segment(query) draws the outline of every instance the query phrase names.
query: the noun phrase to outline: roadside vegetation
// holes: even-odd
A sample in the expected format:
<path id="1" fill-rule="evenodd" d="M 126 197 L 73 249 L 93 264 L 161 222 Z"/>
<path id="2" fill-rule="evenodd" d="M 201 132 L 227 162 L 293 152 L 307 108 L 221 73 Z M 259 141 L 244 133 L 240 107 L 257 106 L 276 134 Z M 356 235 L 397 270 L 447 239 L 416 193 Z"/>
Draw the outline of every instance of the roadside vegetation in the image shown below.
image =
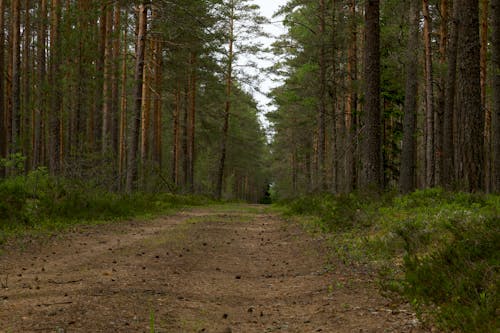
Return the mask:
<path id="1" fill-rule="evenodd" d="M 149 217 L 170 212 L 183 207 L 203 205 L 214 203 L 209 197 L 191 195 L 187 196 L 170 194 L 162 192 L 154 193 L 135 192 L 131 194 L 108 191 L 97 183 L 50 177 L 45 169 L 40 169 L 23 176 L 7 178 L 0 181 L 0 245 L 10 237 L 31 233 L 56 231 L 64 229 L 76 224 L 100 223 L 140 217 Z"/>
<path id="2" fill-rule="evenodd" d="M 379 272 L 382 291 L 394 297 L 402 297 L 412 304 L 424 322 L 431 323 L 444 331 L 481 332 L 497 332 L 500 328 L 498 317 L 500 297 L 500 195 L 491 195 L 447 192 L 440 189 L 429 189 L 402 196 L 389 193 L 377 197 L 361 194 L 308 196 L 281 203 L 287 216 L 297 218 L 312 230 L 327 233 L 333 254 L 350 264 L 369 264 Z"/>

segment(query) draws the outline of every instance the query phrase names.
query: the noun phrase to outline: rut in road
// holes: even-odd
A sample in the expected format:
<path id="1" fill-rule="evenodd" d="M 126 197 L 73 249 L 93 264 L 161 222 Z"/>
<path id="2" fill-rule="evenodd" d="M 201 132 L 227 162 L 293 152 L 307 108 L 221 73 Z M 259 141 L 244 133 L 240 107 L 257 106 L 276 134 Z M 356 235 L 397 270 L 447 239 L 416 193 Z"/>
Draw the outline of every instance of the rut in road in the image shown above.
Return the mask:
<path id="1" fill-rule="evenodd" d="M 82 227 L 46 241 L 29 243 L 23 248 L 15 247 L 0 257 L 0 278 L 4 279 L 8 288 L 0 289 L 0 332 L 153 332 L 243 332 L 423 332 L 414 315 L 405 305 L 393 304 L 378 293 L 372 272 L 366 269 L 355 269 L 334 261 L 326 264 L 326 248 L 321 241 L 306 233 L 298 226 L 266 211 L 264 206 L 226 205 L 209 208 L 189 210 L 152 221 L 124 222 L 108 225 Z"/>

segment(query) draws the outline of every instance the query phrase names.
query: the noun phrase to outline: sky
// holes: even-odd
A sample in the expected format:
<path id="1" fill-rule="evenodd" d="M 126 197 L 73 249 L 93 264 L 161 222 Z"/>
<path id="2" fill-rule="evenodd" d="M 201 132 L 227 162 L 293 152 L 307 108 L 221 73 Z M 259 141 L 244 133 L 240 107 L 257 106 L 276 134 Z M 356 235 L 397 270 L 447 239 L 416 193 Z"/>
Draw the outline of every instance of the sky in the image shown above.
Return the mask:
<path id="1" fill-rule="evenodd" d="M 271 35 L 271 38 L 266 38 L 261 41 L 266 45 L 263 46 L 270 46 L 274 40 L 273 36 L 278 36 L 284 33 L 285 30 L 281 23 L 277 22 L 279 18 L 272 19 L 273 14 L 282 6 L 286 4 L 287 0 L 253 0 L 252 2 L 260 6 L 261 10 L 261 15 L 265 16 L 270 20 L 277 23 L 272 23 L 265 26 L 264 29 L 267 33 Z M 268 105 L 270 101 L 265 95 L 254 91 L 254 97 L 258 103 L 262 114 L 260 118 L 263 125 L 267 127 L 268 123 L 264 115 L 267 112 L 271 111 L 273 107 Z M 260 79 L 262 82 L 260 88 L 264 93 L 267 93 L 278 84 L 274 82 L 263 73 Z M 271 63 L 264 61 L 256 60 L 260 67 L 264 68 L 270 66 Z"/>

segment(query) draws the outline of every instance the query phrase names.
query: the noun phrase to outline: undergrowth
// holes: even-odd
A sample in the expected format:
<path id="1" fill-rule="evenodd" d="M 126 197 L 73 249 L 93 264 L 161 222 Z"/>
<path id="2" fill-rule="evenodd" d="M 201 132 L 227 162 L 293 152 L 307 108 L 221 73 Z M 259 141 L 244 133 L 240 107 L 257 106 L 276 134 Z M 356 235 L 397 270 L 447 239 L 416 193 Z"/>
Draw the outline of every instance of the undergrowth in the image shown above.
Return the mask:
<path id="1" fill-rule="evenodd" d="M 500 196 L 490 195 L 446 192 L 440 189 L 429 189 L 402 196 L 389 193 L 375 197 L 363 194 L 309 196 L 281 203 L 285 208 L 286 214 L 294 216 L 305 216 L 306 224 L 317 231 L 328 233 L 334 253 L 346 262 L 368 263 L 378 269 L 383 290 L 394 295 L 401 295 L 411 303 L 424 319 L 429 319 L 443 331 L 481 332 L 498 332 L 500 328 L 499 320 L 500 260 Z"/>
<path id="2" fill-rule="evenodd" d="M 210 198 L 199 196 L 183 196 L 166 193 L 145 193 L 137 192 L 130 194 L 125 194 L 117 192 L 110 192 L 90 182 L 86 182 L 50 177 L 44 169 L 31 172 L 27 176 L 11 177 L 0 181 L 0 244 L 10 237 L 31 232 L 59 230 L 75 224 L 120 220 L 136 217 L 145 217 L 166 212 L 186 206 L 206 205 L 213 202 Z"/>

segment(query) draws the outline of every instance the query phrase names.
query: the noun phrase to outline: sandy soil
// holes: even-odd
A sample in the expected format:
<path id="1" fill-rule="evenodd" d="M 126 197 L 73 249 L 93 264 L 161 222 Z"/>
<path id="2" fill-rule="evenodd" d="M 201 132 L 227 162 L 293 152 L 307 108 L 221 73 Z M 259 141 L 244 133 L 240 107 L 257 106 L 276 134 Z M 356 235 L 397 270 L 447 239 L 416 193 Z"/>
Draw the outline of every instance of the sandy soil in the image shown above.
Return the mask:
<path id="1" fill-rule="evenodd" d="M 326 263 L 325 245 L 295 226 L 266 211 L 264 207 L 240 205 L 190 210 L 151 221 L 128 221 L 102 226 L 80 227 L 74 231 L 42 241 L 28 241 L 12 246 L 0 258 L 0 332 L 212 332 L 216 333 L 243 332 L 424 332 L 413 313 L 405 305 L 393 304 L 379 294 L 373 274 L 365 269 L 354 269 L 335 262 Z"/>

